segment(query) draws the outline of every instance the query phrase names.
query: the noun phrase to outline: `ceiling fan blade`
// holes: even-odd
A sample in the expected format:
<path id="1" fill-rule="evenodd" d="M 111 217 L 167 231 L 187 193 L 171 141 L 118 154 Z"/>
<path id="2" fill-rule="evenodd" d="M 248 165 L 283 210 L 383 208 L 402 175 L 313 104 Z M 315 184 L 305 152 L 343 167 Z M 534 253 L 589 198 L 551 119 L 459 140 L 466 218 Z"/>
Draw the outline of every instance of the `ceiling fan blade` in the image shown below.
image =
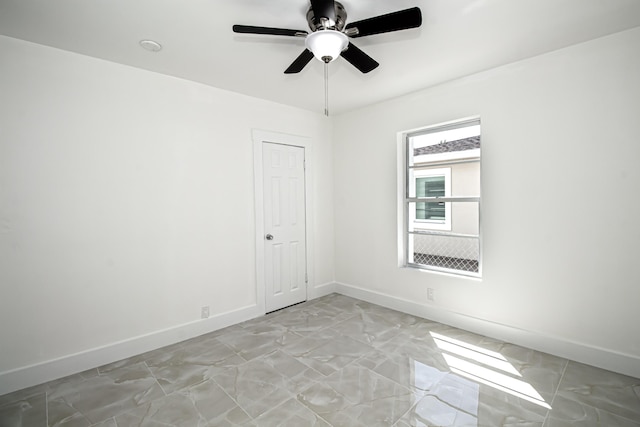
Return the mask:
<path id="1" fill-rule="evenodd" d="M 351 43 L 349 43 L 347 49 L 341 52 L 341 56 L 350 63 L 363 73 L 367 73 L 378 67 L 379 63 L 377 62 L 368 55 Z"/>
<path id="2" fill-rule="evenodd" d="M 311 5 L 314 15 L 316 23 L 320 23 L 320 18 L 325 17 L 334 24 L 336 20 L 335 8 L 335 4 L 334 0 L 311 0 Z"/>
<path id="3" fill-rule="evenodd" d="M 305 49 L 284 72 L 286 74 L 290 74 L 299 73 L 311 60 L 314 56 L 312 52 L 307 49 Z"/>
<path id="4" fill-rule="evenodd" d="M 233 25 L 233 30 L 235 33 L 258 34 L 272 35 L 287 36 L 297 36 L 301 37 L 309 34 L 305 31 L 301 30 L 286 29 L 266 27 L 257 26 L 237 25 Z"/>
<path id="5" fill-rule="evenodd" d="M 353 28 L 357 28 L 358 32 L 350 37 L 359 37 L 407 29 L 420 27 L 422 23 L 422 17 L 421 10 L 417 7 L 407 9 L 351 23 L 345 27 L 345 31 Z"/>

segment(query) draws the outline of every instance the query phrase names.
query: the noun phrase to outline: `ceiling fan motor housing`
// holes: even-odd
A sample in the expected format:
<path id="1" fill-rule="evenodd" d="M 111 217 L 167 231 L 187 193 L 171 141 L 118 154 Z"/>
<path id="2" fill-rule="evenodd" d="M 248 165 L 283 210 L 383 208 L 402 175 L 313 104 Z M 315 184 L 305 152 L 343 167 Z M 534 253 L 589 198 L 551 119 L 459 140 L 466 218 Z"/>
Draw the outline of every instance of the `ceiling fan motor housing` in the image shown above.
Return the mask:
<path id="1" fill-rule="evenodd" d="M 310 29 L 314 32 L 319 30 L 330 29 L 334 29 L 338 31 L 342 31 L 346 23 L 347 18 L 347 14 L 345 9 L 341 3 L 335 1 L 335 18 L 336 22 L 327 21 L 326 17 L 320 17 L 316 18 L 312 7 L 307 12 L 306 18 Z"/>

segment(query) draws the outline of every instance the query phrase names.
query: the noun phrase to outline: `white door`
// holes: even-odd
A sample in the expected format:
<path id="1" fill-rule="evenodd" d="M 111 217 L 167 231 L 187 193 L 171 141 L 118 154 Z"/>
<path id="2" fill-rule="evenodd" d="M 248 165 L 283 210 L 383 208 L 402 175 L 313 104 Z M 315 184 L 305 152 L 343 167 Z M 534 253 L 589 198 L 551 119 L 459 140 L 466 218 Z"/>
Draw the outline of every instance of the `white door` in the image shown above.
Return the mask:
<path id="1" fill-rule="evenodd" d="M 306 300 L 306 237 L 304 148 L 300 147 L 264 142 L 263 149 L 264 238 L 266 305 L 266 313 Z"/>

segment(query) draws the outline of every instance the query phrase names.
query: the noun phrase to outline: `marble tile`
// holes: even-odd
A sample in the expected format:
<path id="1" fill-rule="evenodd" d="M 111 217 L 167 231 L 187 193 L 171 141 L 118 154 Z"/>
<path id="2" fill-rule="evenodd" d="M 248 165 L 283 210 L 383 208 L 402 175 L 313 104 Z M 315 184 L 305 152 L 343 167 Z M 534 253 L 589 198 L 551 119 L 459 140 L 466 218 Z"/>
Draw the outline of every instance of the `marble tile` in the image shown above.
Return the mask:
<path id="1" fill-rule="evenodd" d="M 395 310 L 372 304 L 367 304 L 362 307 L 362 313 L 366 314 L 372 319 L 377 319 L 385 324 L 390 325 L 402 326 L 405 329 L 411 329 L 425 320 L 412 315 Z"/>
<path id="2" fill-rule="evenodd" d="M 214 333 L 208 333 L 203 335 L 180 342 L 179 348 L 174 351 L 182 351 L 187 350 L 193 353 L 200 353 L 205 351 L 210 347 L 219 345 L 222 342 L 217 339 L 222 335 Z M 240 328 L 229 329 L 229 332 L 236 330 L 243 330 Z"/>
<path id="3" fill-rule="evenodd" d="M 376 347 L 382 351 L 390 351 L 394 349 L 396 353 L 412 355 L 411 351 L 421 353 L 426 350 L 431 353 L 435 351 L 440 352 L 435 342 L 430 334 L 430 330 L 424 335 L 416 334 L 413 328 L 409 329 L 405 329 L 401 328 L 396 335 L 389 340 Z"/>
<path id="4" fill-rule="evenodd" d="M 430 389 L 442 379 L 448 372 L 446 364 L 439 360 L 434 356 L 426 353 L 418 360 L 405 354 L 398 354 L 390 352 L 385 352 L 377 351 L 368 354 L 357 361 L 358 365 L 368 368 L 380 375 L 385 377 L 405 387 L 418 394 L 423 394 Z"/>
<path id="5" fill-rule="evenodd" d="M 314 382 L 323 380 L 324 376 L 320 373 L 297 360 L 298 359 L 282 351 L 278 350 L 265 356 L 261 359 L 276 371 L 287 378 L 292 387 L 292 391 L 296 393 L 310 386 Z"/>
<path id="6" fill-rule="evenodd" d="M 437 399 L 435 396 L 427 396 L 419 401 L 417 405 L 410 410 L 396 425 L 399 426 L 412 426 L 410 427 L 435 426 L 450 427 L 457 426 L 478 426 L 478 421 L 477 414 L 465 412 Z"/>
<path id="7" fill-rule="evenodd" d="M 105 374 L 117 369 L 139 364 L 152 357 L 157 357 L 161 355 L 169 354 L 175 351 L 179 351 L 182 347 L 181 343 L 164 347 L 147 352 L 124 359 L 108 364 L 98 367 L 97 370 L 99 374 Z"/>
<path id="8" fill-rule="evenodd" d="M 534 426 L 539 427 L 543 425 L 545 418 L 549 412 L 547 408 L 504 392 L 499 391 L 494 388 L 481 385 L 480 389 L 478 413 L 479 426 Z"/>
<path id="9" fill-rule="evenodd" d="M 465 425 L 477 422 L 478 416 L 480 386 L 476 383 L 450 373 L 437 371 L 433 373 L 427 387 L 421 390 L 424 394 L 416 393 L 420 396 L 418 404 L 404 417 L 405 422 L 417 424 L 418 421 L 425 422 L 429 425 Z"/>
<path id="10" fill-rule="evenodd" d="M 180 393 L 189 398 L 203 418 L 212 426 L 223 427 L 245 425 L 245 423 L 251 419 L 247 413 L 242 409 L 238 405 L 219 385 L 212 380 L 210 380 L 180 392 Z"/>
<path id="11" fill-rule="evenodd" d="M 373 309 L 377 309 L 379 306 L 353 298 L 337 294 L 331 294 L 318 299 L 315 303 L 314 307 L 331 311 L 335 311 L 337 314 L 340 313 L 356 314 L 362 312 Z"/>
<path id="12" fill-rule="evenodd" d="M 485 338 L 479 346 L 488 350 L 494 351 L 500 354 L 521 376 L 522 380 L 533 386 L 536 390 L 546 401 L 550 402 L 558 388 L 562 376 L 568 364 L 568 360 L 545 353 L 540 352 L 508 343 L 497 342 L 494 340 L 489 340 Z"/>
<path id="13" fill-rule="evenodd" d="M 258 417 L 272 408 L 279 405 L 294 396 L 293 386 L 289 380 L 262 359 L 256 359 L 234 368 L 230 368 L 212 378 L 240 407 L 252 417 Z"/>
<path id="14" fill-rule="evenodd" d="M 347 314 L 333 310 L 325 309 L 318 306 L 311 306 L 309 307 L 304 306 L 300 307 L 292 307 L 291 310 L 280 312 L 274 316 L 265 319 L 265 323 L 279 326 L 289 331 L 303 335 L 318 331 L 332 326 L 352 316 L 352 313 Z"/>
<path id="15" fill-rule="evenodd" d="M 46 390 L 49 391 L 59 388 L 61 386 L 73 386 L 71 385 L 84 382 L 87 379 L 79 373 L 57 379 L 46 383 Z"/>
<path id="16" fill-rule="evenodd" d="M 187 395 L 176 393 L 171 395 L 149 402 L 123 414 L 116 416 L 115 419 L 117 425 L 144 425 L 154 423 L 179 427 L 208 427 L 208 422 L 200 413 L 197 409 L 195 404 Z"/>
<path id="17" fill-rule="evenodd" d="M 333 426 L 356 427 L 366 427 L 365 423 L 353 418 L 351 414 L 347 413 L 348 409 L 354 405 L 344 396 L 328 385 L 323 383 L 316 383 L 297 395 L 297 400 L 327 421 Z"/>
<path id="18" fill-rule="evenodd" d="M 486 427 L 517 426 L 542 427 L 547 410 L 525 402 L 503 395 L 498 397 L 485 393 L 487 387 L 450 374 L 428 392 L 400 421 L 398 426 L 463 426 Z"/>
<path id="19" fill-rule="evenodd" d="M 349 398 L 325 383 L 317 383 L 297 395 L 298 401 L 306 406 L 334 426 L 354 427 L 365 426 L 392 426 L 413 404 L 414 397 L 406 390 L 397 390 L 392 387 L 383 386 L 370 393 L 358 394 Z"/>
<path id="20" fill-rule="evenodd" d="M 410 390 L 366 368 L 356 365 L 349 365 L 325 378 L 323 382 L 346 397 L 350 402 L 358 404 L 365 402 L 373 401 L 389 397 L 395 397 L 401 400 L 413 394 Z M 404 408 L 404 412 L 410 408 L 408 406 Z"/>
<path id="21" fill-rule="evenodd" d="M 59 427 L 63 426 L 68 427 L 87 427 L 93 424 L 91 421 L 76 409 L 64 401 L 60 400 L 50 400 L 48 403 L 48 418 L 49 426 L 54 426 Z"/>
<path id="22" fill-rule="evenodd" d="M 404 328 L 403 324 L 385 316 L 363 312 L 356 315 L 336 325 L 334 329 L 342 335 L 346 336 L 369 345 L 375 346 L 388 341 L 397 336 L 399 332 Z"/>
<path id="23" fill-rule="evenodd" d="M 369 355 L 358 362 L 391 379 L 409 387 L 424 391 L 437 384 L 444 373 L 462 369 L 465 377 L 470 378 L 484 385 L 484 394 L 505 400 L 505 404 L 525 407 L 533 413 L 544 413 L 556 390 L 567 362 L 564 359 L 509 344 L 492 342 L 484 337 L 470 333 L 462 333 L 453 328 L 439 328 L 437 333 L 428 331 L 430 338 L 425 336 L 414 338 L 407 332 L 378 347 L 381 353 Z M 542 407 L 532 406 L 532 402 Z"/>
<path id="24" fill-rule="evenodd" d="M 113 417 L 102 422 L 93 425 L 90 427 L 128 427 L 125 425 L 127 424 L 118 426 L 117 422 Z"/>
<path id="25" fill-rule="evenodd" d="M 324 382 L 345 397 L 353 405 L 343 412 L 369 424 L 392 425 L 415 403 L 417 396 L 408 389 L 364 367 L 355 365 L 349 365 L 326 378 Z"/>
<path id="26" fill-rule="evenodd" d="M 145 362 L 165 392 L 169 394 L 205 381 L 227 368 L 244 364 L 245 360 L 235 353 L 231 348 L 215 339 L 206 340 L 207 345 L 194 345 L 184 346 L 173 352 L 156 354 Z"/>
<path id="27" fill-rule="evenodd" d="M 281 405 L 265 413 L 257 418 L 253 421 L 247 424 L 247 426 L 264 427 L 331 427 L 331 425 L 317 414 L 312 411 L 300 403 L 295 399 L 292 398 Z"/>
<path id="28" fill-rule="evenodd" d="M 596 413 L 614 414 L 637 423 L 640 422 L 640 379 L 630 377 L 586 365 L 576 362 L 570 361 L 567 367 L 559 387 L 552 413 L 556 414 L 569 411 L 579 414 L 581 409 L 592 414 L 595 413 L 587 408 L 595 408 Z M 563 404 L 575 409 L 567 410 L 562 409 Z"/>
<path id="29" fill-rule="evenodd" d="M 0 401 L 0 427 L 32 427 L 40 426 L 45 427 L 47 424 L 46 392 L 37 392 L 35 395 L 33 389 L 20 396 L 17 393 L 14 397 L 19 398 L 14 400 L 10 395 L 2 396 L 6 398 Z"/>
<path id="30" fill-rule="evenodd" d="M 636 418 L 635 420 L 625 418 L 617 414 L 606 411 L 602 409 L 587 405 L 560 394 L 556 396 L 553 402 L 553 408 L 550 412 L 546 421 L 544 427 L 571 427 L 575 426 L 596 427 L 640 427 L 640 419 Z"/>
<path id="31" fill-rule="evenodd" d="M 347 337 L 342 336 L 325 343 L 304 354 L 297 356 L 301 362 L 323 374 L 328 375 L 338 370 L 351 363 L 370 352 L 374 351 L 373 347 Z"/>
<path id="32" fill-rule="evenodd" d="M 282 348 L 283 346 L 302 339 L 302 336 L 288 330 L 280 325 L 264 324 L 259 324 L 255 324 L 239 330 L 235 330 L 225 335 L 221 335 L 218 339 L 227 345 L 246 360 L 250 360 L 272 352 Z"/>
<path id="33" fill-rule="evenodd" d="M 128 411 L 160 397 L 164 396 L 164 393 L 144 362 L 139 364 L 117 369 L 105 374 L 90 378 L 78 383 L 70 382 L 63 383 L 51 388 L 51 392 L 48 396 L 49 412 L 49 419 L 71 419 L 76 420 L 85 417 L 92 423 L 97 423 Z M 68 414 L 69 408 L 74 408 L 78 414 Z"/>
<path id="34" fill-rule="evenodd" d="M 278 350 L 263 357 L 263 361 L 264 361 L 275 370 L 291 379 L 309 369 L 308 367 L 292 356 L 282 351 Z"/>
<path id="35" fill-rule="evenodd" d="M 308 335 L 302 335 L 301 339 L 290 341 L 282 345 L 281 350 L 295 357 L 300 357 L 307 354 L 313 350 L 321 346 L 340 338 L 343 335 L 331 328 L 327 328 Z"/>
<path id="36" fill-rule="evenodd" d="M 149 367 L 152 371 L 163 391 L 167 394 L 201 383 L 211 378 L 208 367 L 194 364 L 183 363 L 179 365 L 171 365 L 160 367 Z"/>

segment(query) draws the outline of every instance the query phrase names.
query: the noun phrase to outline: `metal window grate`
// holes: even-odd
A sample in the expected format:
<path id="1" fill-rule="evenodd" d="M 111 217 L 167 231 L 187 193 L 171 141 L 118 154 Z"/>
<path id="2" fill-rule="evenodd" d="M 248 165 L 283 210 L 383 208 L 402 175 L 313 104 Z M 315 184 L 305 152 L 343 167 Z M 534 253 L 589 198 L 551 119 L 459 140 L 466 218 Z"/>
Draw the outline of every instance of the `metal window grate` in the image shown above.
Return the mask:
<path id="1" fill-rule="evenodd" d="M 465 271 L 475 273 L 479 273 L 479 236 L 459 236 L 443 233 L 440 234 L 411 234 L 412 246 L 410 250 L 413 254 L 413 263 L 421 266 L 430 267 L 434 267 L 459 271 Z"/>

